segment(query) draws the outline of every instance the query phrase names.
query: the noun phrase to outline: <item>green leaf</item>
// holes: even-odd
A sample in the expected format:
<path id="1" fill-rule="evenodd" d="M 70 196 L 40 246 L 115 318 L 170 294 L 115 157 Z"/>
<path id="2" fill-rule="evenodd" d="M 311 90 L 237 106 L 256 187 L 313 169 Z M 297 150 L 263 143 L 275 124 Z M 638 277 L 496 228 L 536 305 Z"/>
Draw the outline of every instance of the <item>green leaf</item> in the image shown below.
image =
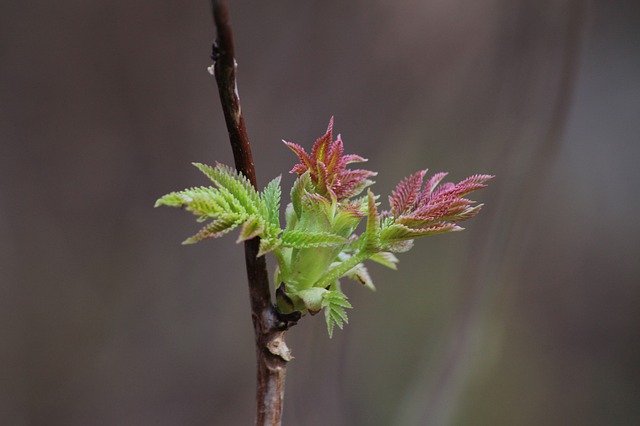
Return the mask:
<path id="1" fill-rule="evenodd" d="M 157 200 L 155 206 L 182 207 L 196 215 L 198 223 L 211 219 L 215 219 L 203 228 L 195 235 L 184 242 L 186 244 L 194 243 L 206 238 L 214 238 L 228 232 L 240 224 L 243 225 L 238 241 L 243 241 L 257 236 L 275 239 L 267 245 L 263 245 L 264 250 L 272 250 L 279 245 L 277 237 L 281 231 L 279 225 L 279 207 L 281 194 L 279 177 L 271 181 L 265 189 L 263 194 L 259 194 L 246 177 L 229 167 L 219 163 L 214 167 L 198 163 L 192 163 L 215 183 L 215 187 L 197 187 L 170 193 Z"/>
<path id="2" fill-rule="evenodd" d="M 285 229 L 289 230 L 295 228 L 298 222 L 298 217 L 295 211 L 292 203 L 289 203 L 285 209 L 285 217 L 286 225 Z"/>
<path id="3" fill-rule="evenodd" d="M 346 243 L 347 240 L 343 237 L 329 232 L 310 232 L 302 230 L 286 230 L 281 234 L 282 244 L 285 246 L 301 249 L 315 247 L 327 247 L 334 246 Z"/>
<path id="4" fill-rule="evenodd" d="M 370 259 L 371 260 L 382 265 L 394 270 L 398 270 L 396 264 L 399 262 L 396 256 L 389 252 L 380 252 L 371 256 Z"/>
<path id="5" fill-rule="evenodd" d="M 259 217 L 255 216 L 251 216 L 248 220 L 245 221 L 243 225 L 239 236 L 236 242 L 238 243 L 247 240 L 251 239 L 262 234 L 264 230 L 264 221 Z"/>
<path id="6" fill-rule="evenodd" d="M 256 190 L 246 177 L 241 174 L 234 169 L 225 165 L 218 163 L 215 168 L 199 163 L 193 163 L 193 165 L 206 175 L 220 189 L 224 188 L 233 196 L 248 213 L 258 213 L 261 202 L 260 197 Z"/>
<path id="7" fill-rule="evenodd" d="M 186 203 L 180 192 L 172 192 L 159 198 L 155 203 L 154 207 L 156 208 L 162 206 L 176 207 L 180 207 Z"/>
<path id="8" fill-rule="evenodd" d="M 297 292 L 296 295 L 300 297 L 304 303 L 305 306 L 310 313 L 314 314 L 320 311 L 324 306 L 324 294 L 330 291 L 323 288 L 313 287 L 312 288 L 303 290 Z"/>
<path id="9" fill-rule="evenodd" d="M 221 207 L 221 203 L 224 203 L 218 191 L 211 187 L 195 187 L 180 191 L 170 193 L 158 199 L 155 204 L 155 207 L 163 206 L 176 207 L 184 207 L 188 210 L 199 216 L 211 216 L 224 211 L 224 207 Z"/>
<path id="10" fill-rule="evenodd" d="M 239 225 L 246 218 L 241 216 L 232 214 L 226 214 L 206 225 L 195 235 L 185 240 L 182 244 L 192 244 L 208 238 L 216 238 L 229 232 Z"/>
<path id="11" fill-rule="evenodd" d="M 259 251 L 257 257 L 263 256 L 263 255 L 276 249 L 281 246 L 281 241 L 276 238 L 261 238 L 260 242 Z"/>
<path id="12" fill-rule="evenodd" d="M 338 289 L 333 289 L 323 293 L 322 306 L 325 310 L 325 318 L 327 326 L 327 330 L 330 338 L 332 337 L 333 331 L 336 324 L 341 330 L 344 324 L 348 322 L 348 320 L 345 308 L 352 308 L 351 304 L 348 301 L 347 297 Z"/>
<path id="13" fill-rule="evenodd" d="M 380 229 L 380 220 L 375 200 L 375 196 L 369 189 L 367 192 L 367 199 L 368 203 L 367 208 L 367 221 L 364 236 L 364 247 L 367 252 L 377 252 L 380 245 L 380 239 L 379 235 Z"/>
<path id="14" fill-rule="evenodd" d="M 234 212 L 240 214 L 248 214 L 250 213 L 243 205 L 241 201 L 226 188 L 222 187 L 217 189 L 217 193 L 220 195 L 220 199 L 224 206 L 225 211 L 230 212 Z"/>
<path id="15" fill-rule="evenodd" d="M 334 215 L 337 204 L 332 202 L 318 194 L 306 192 L 302 197 L 302 214 L 299 218 L 299 222 L 296 228 L 305 230 L 309 232 L 331 232 L 335 234 L 335 230 L 331 226 L 331 217 Z"/>
<path id="16" fill-rule="evenodd" d="M 276 228 L 280 229 L 280 219 L 279 221 L 280 210 L 281 190 L 280 186 L 281 176 L 278 176 L 269 182 L 269 183 L 262 192 L 261 197 L 263 203 L 264 209 L 263 215 L 266 221 Z"/>
<path id="17" fill-rule="evenodd" d="M 354 205 L 346 205 L 337 204 L 336 207 L 335 213 L 330 219 L 331 225 L 331 229 L 334 233 L 347 236 L 352 234 L 361 220 L 363 216 L 360 210 Z"/>
<path id="18" fill-rule="evenodd" d="M 292 187 L 291 192 L 291 199 L 294 210 L 299 219 L 302 215 L 302 197 L 305 193 L 306 189 L 311 183 L 309 172 L 308 171 L 303 174 L 297 178 Z"/>
<path id="19" fill-rule="evenodd" d="M 387 242 L 393 242 L 405 240 L 409 239 L 413 239 L 417 236 L 414 230 L 404 225 L 398 224 L 393 224 L 381 231 L 380 237 L 382 241 Z"/>

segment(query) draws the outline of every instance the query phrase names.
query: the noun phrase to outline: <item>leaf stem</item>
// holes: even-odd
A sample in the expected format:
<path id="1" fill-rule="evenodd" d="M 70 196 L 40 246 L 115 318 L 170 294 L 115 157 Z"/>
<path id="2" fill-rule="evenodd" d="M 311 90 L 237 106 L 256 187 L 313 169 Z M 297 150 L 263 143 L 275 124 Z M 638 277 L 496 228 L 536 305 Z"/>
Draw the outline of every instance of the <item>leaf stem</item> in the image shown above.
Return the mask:
<path id="1" fill-rule="evenodd" d="M 365 260 L 373 254 L 367 252 L 359 251 L 347 259 L 329 270 L 327 274 L 322 277 L 314 287 L 325 287 L 331 284 L 357 265 Z"/>

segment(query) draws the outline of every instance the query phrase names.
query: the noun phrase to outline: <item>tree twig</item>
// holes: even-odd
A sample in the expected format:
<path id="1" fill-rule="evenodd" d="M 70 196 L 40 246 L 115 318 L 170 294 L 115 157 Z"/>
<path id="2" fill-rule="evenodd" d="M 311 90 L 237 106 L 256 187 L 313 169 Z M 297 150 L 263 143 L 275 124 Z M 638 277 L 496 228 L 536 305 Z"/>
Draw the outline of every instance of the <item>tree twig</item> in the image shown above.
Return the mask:
<path id="1" fill-rule="evenodd" d="M 245 260 L 248 279 L 252 319 L 254 328 L 257 360 L 257 381 L 256 392 L 257 406 L 256 425 L 280 425 L 281 420 L 287 362 L 292 358 L 284 340 L 284 332 L 297 321 L 298 317 L 280 315 L 272 305 L 265 256 L 257 257 L 259 246 L 259 237 L 245 242 Z M 217 38 L 213 46 L 212 57 L 214 61 L 214 71 L 226 124 L 233 153 L 236 169 L 246 176 L 255 187 L 257 187 L 255 170 L 248 135 L 243 117 L 235 78 L 236 64 L 234 50 L 233 35 L 226 0 L 211 0 L 213 18 L 217 33 Z"/>

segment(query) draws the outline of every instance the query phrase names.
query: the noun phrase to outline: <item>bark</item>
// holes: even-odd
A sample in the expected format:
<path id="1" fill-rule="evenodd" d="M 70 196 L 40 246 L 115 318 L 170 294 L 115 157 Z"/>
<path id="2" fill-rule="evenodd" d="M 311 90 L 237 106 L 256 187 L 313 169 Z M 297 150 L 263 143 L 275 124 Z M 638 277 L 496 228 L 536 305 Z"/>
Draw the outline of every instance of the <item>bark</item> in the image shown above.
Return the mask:
<path id="1" fill-rule="evenodd" d="M 258 237 L 245 242 L 245 260 L 248 279 L 251 312 L 254 329 L 257 360 L 257 381 L 256 396 L 257 404 L 256 425 L 280 425 L 282 413 L 287 362 L 292 359 L 284 338 L 286 330 L 297 322 L 299 315 L 283 315 L 277 312 L 272 303 L 265 257 L 257 257 L 260 242 Z M 213 47 L 214 73 L 235 162 L 236 169 L 245 175 L 257 189 L 256 176 L 249 139 L 242 113 L 235 76 L 236 70 L 233 37 L 227 2 L 211 0 L 212 11 L 217 37 Z"/>

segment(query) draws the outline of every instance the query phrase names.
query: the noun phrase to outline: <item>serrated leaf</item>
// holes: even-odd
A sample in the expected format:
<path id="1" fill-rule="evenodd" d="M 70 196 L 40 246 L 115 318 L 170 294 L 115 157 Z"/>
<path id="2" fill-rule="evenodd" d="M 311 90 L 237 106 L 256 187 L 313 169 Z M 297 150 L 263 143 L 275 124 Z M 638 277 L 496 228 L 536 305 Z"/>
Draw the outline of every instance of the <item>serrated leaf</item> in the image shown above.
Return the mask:
<path id="1" fill-rule="evenodd" d="M 249 213 L 258 213 L 261 202 L 260 197 L 256 190 L 246 177 L 234 169 L 223 164 L 218 163 L 215 168 L 201 163 L 192 163 L 196 167 L 221 189 L 224 188 L 235 198 L 239 201 L 240 205 Z"/>
<path id="2" fill-rule="evenodd" d="M 394 270 L 398 269 L 397 268 L 396 264 L 399 262 L 396 256 L 389 252 L 380 252 L 371 256 L 370 259 L 371 260 L 382 265 Z"/>
<path id="3" fill-rule="evenodd" d="M 212 217 L 226 212 L 227 213 L 235 212 L 226 201 L 220 191 L 212 187 L 196 187 L 170 193 L 160 198 L 156 202 L 155 207 L 161 206 L 178 207 L 182 207 L 200 217 Z"/>
<path id="4" fill-rule="evenodd" d="M 407 252 L 412 248 L 414 244 L 414 240 L 403 240 L 386 245 L 386 249 L 394 253 L 403 253 Z"/>
<path id="5" fill-rule="evenodd" d="M 289 230 L 295 228 L 298 222 L 298 217 L 295 211 L 292 203 L 289 203 L 285 209 L 285 217 L 286 225 L 285 229 Z"/>
<path id="6" fill-rule="evenodd" d="M 250 213 L 243 205 L 241 201 L 226 188 L 222 187 L 217 189 L 217 192 L 220 196 L 220 200 L 223 205 L 225 210 L 229 212 L 233 212 L 241 214 L 248 214 Z"/>
<path id="7" fill-rule="evenodd" d="M 485 204 L 479 204 L 477 205 L 468 207 L 461 212 L 451 217 L 445 217 L 444 220 L 451 221 L 462 221 L 470 219 L 476 216 L 480 211 Z"/>
<path id="8" fill-rule="evenodd" d="M 364 237 L 365 250 L 371 252 L 377 251 L 380 244 L 380 239 L 379 235 L 380 227 L 380 221 L 374 194 L 368 189 L 367 196 L 367 222 Z"/>
<path id="9" fill-rule="evenodd" d="M 311 181 L 310 180 L 309 172 L 305 172 L 295 180 L 291 190 L 291 201 L 295 212 L 298 218 L 302 216 L 302 197 L 304 194 L 306 189 L 309 185 Z"/>
<path id="10" fill-rule="evenodd" d="M 351 279 L 360 283 L 369 289 L 375 291 L 376 289 L 374 285 L 370 275 L 366 267 L 363 263 L 359 263 L 345 275 Z"/>
<path id="11" fill-rule="evenodd" d="M 331 219 L 334 215 L 337 204 L 330 201 L 322 196 L 315 193 L 306 192 L 302 197 L 302 214 L 297 229 L 304 229 L 310 232 L 324 232 L 328 230 L 331 232 L 336 233 L 331 224 Z"/>
<path id="12" fill-rule="evenodd" d="M 324 300 L 324 294 L 330 291 L 323 288 L 313 287 L 312 288 L 299 291 L 296 293 L 303 301 L 305 306 L 310 313 L 314 314 L 318 312 L 322 309 Z"/>
<path id="13" fill-rule="evenodd" d="M 347 240 L 342 236 L 326 232 L 311 232 L 300 230 L 285 230 L 281 236 L 282 244 L 285 246 L 301 249 L 315 247 L 327 247 L 334 246 L 346 243 Z"/>
<path id="14" fill-rule="evenodd" d="M 197 233 L 193 236 L 185 240 L 182 244 L 192 244 L 208 238 L 216 238 L 229 232 L 239 225 L 243 221 L 244 217 L 236 215 L 229 214 L 222 216 L 210 223 L 206 225 Z"/>
<path id="15" fill-rule="evenodd" d="M 259 251 L 257 257 L 263 256 L 263 255 L 276 249 L 281 246 L 281 240 L 274 238 L 261 238 L 260 242 Z"/>
<path id="16" fill-rule="evenodd" d="M 159 198 L 155 203 L 154 207 L 164 206 L 175 207 L 181 207 L 184 203 L 183 199 L 179 192 L 172 192 Z"/>
<path id="17" fill-rule="evenodd" d="M 393 243 L 405 240 L 410 240 L 422 236 L 429 236 L 449 232 L 462 230 L 462 228 L 452 223 L 444 223 L 425 228 L 416 229 L 408 227 L 404 225 L 396 223 L 387 227 L 380 232 L 380 238 L 383 243 Z"/>
<path id="18" fill-rule="evenodd" d="M 262 192 L 261 197 L 264 207 L 264 211 L 263 215 L 268 222 L 278 229 L 280 228 L 280 219 L 279 221 L 280 209 L 281 191 L 280 184 L 281 176 L 278 176 L 269 182 L 269 183 Z"/>
<path id="19" fill-rule="evenodd" d="M 348 318 L 346 313 L 345 308 L 352 308 L 352 307 L 347 298 L 341 291 L 336 289 L 334 290 L 329 290 L 323 294 L 322 306 L 325 310 L 325 318 L 327 326 L 327 330 L 330 338 L 332 337 L 333 331 L 336 325 L 341 329 L 343 328 L 344 324 L 348 322 Z"/>
<path id="20" fill-rule="evenodd" d="M 353 205 L 344 205 L 338 204 L 335 213 L 331 218 L 331 230 L 335 233 L 342 235 L 350 235 L 357 227 L 363 216 L 359 209 Z"/>
<path id="21" fill-rule="evenodd" d="M 399 224 L 392 224 L 381 231 L 380 236 L 381 241 L 388 243 L 400 241 L 408 239 L 412 239 L 416 236 L 414 231 L 410 228 L 406 226 Z"/>
<path id="22" fill-rule="evenodd" d="M 414 205 L 417 200 L 423 180 L 427 170 L 421 170 L 403 179 L 396 187 L 389 198 L 389 203 L 391 207 L 391 213 L 395 216 L 402 214 L 405 210 L 409 210 L 414 207 Z"/>
<path id="23" fill-rule="evenodd" d="M 239 243 L 243 241 L 251 239 L 257 236 L 261 235 L 264 230 L 264 223 L 262 219 L 256 216 L 252 216 L 247 220 L 245 221 L 241 229 L 241 231 L 236 242 Z"/>

